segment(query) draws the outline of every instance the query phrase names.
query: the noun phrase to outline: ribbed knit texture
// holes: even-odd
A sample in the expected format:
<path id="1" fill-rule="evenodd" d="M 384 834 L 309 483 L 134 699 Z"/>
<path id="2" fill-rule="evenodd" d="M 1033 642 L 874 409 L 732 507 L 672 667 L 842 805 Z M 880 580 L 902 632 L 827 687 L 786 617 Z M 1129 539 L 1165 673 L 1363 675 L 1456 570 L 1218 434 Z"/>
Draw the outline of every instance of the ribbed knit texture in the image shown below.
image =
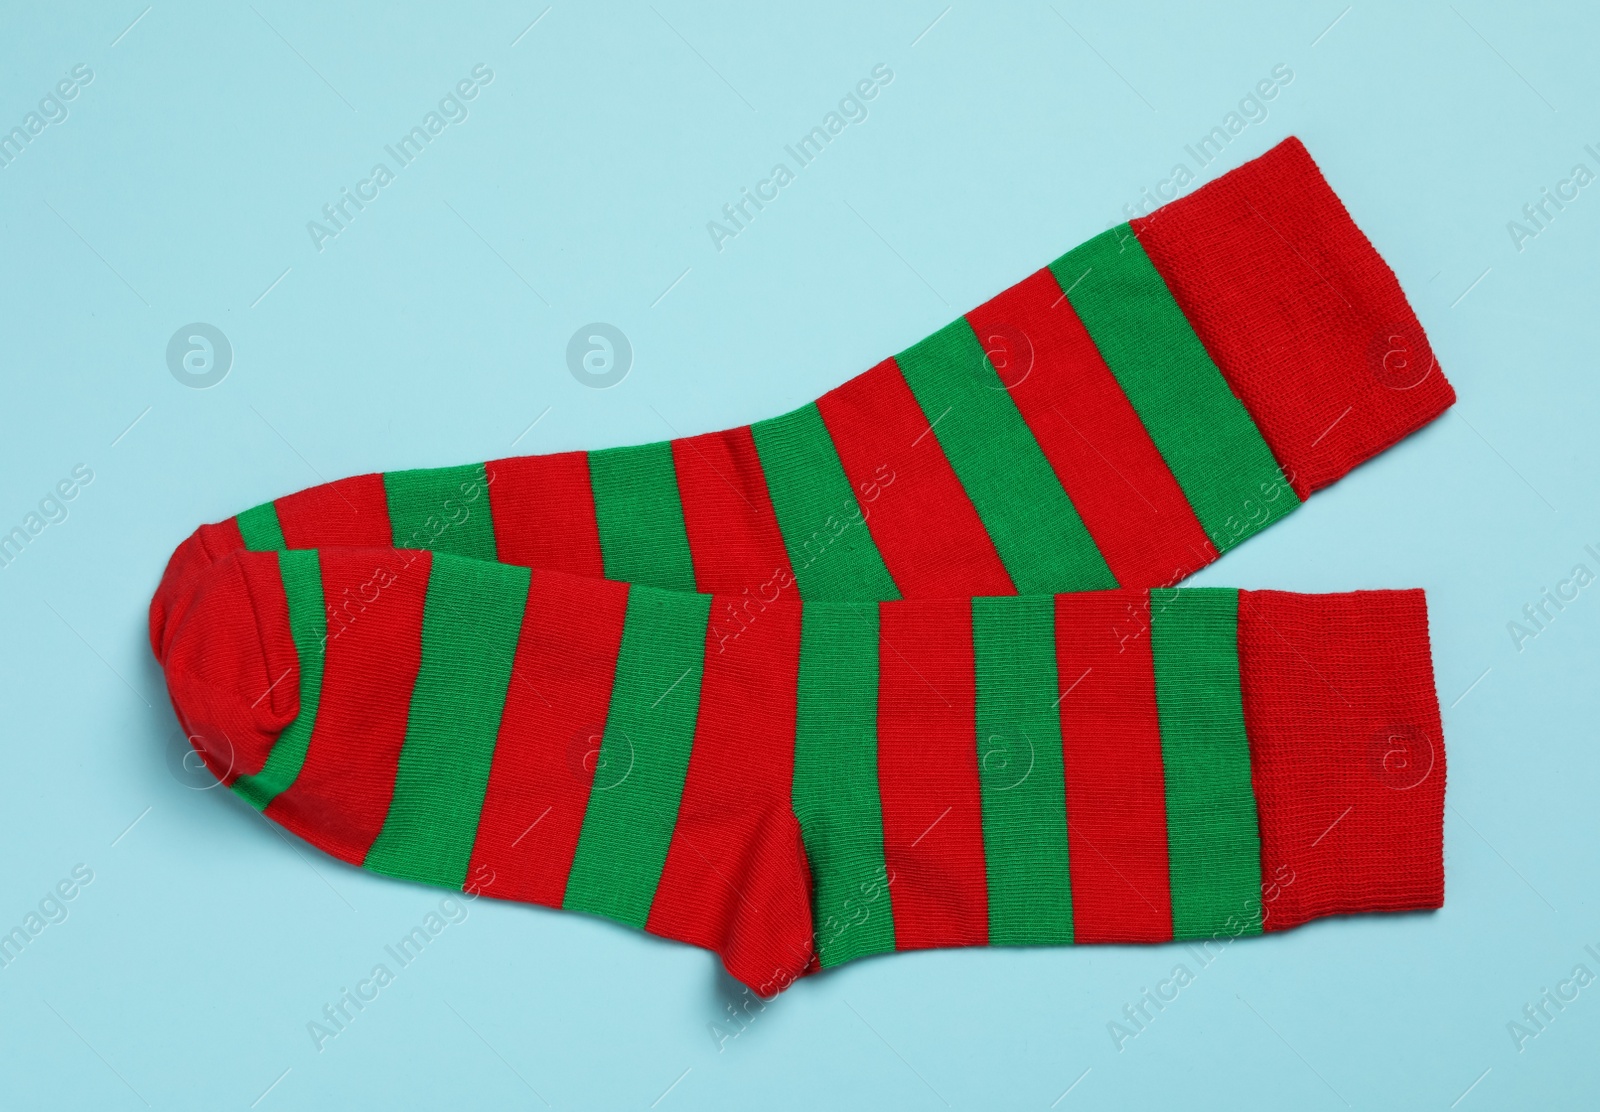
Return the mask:
<path id="1" fill-rule="evenodd" d="M 744 428 L 647 445 L 355 477 L 277 499 L 200 530 L 176 552 L 151 609 L 151 634 L 181 720 L 214 771 L 267 816 L 344 860 L 399 877 L 596 914 L 717 951 L 732 974 L 766 994 L 810 970 L 897 948 L 1234 937 L 1343 911 L 1431 907 L 1440 903 L 1443 751 L 1420 592 L 1314 597 L 1169 586 L 1298 506 L 1305 496 L 1442 411 L 1453 397 L 1393 279 L 1295 140 L 1147 218 L 1103 233 L 948 326 L 800 409 Z"/>

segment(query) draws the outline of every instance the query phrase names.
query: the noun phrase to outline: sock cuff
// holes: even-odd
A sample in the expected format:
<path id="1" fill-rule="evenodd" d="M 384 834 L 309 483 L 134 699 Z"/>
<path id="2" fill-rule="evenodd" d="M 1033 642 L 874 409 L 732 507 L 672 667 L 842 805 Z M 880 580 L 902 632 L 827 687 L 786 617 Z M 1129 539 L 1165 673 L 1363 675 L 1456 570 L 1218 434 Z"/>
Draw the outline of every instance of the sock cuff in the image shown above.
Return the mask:
<path id="1" fill-rule="evenodd" d="M 1325 486 L 1441 414 L 1456 399 L 1393 272 L 1351 218 L 1300 141 L 1293 137 L 1190 194 L 1131 222 L 1132 229 L 1206 349 L 1252 417 L 1300 498 Z"/>
<path id="2" fill-rule="evenodd" d="M 1421 590 L 1302 595 L 1276 591 L 1240 591 L 1238 611 L 1239 671 L 1261 838 L 1261 870 L 1266 931 L 1285 929 L 1327 914 L 1433 909 L 1443 905 L 1443 822 L 1445 758 L 1440 714 L 1433 681 L 1425 598 Z"/>

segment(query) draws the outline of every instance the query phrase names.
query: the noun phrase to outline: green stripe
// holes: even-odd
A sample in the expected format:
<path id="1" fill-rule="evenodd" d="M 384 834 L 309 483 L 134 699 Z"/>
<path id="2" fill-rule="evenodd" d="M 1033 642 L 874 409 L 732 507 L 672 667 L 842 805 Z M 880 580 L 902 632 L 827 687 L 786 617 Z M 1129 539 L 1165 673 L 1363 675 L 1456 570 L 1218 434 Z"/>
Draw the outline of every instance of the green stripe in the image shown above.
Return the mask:
<path id="1" fill-rule="evenodd" d="M 562 906 L 600 914 L 639 928 L 645 925 L 672 839 L 698 717 L 704 651 L 711 597 L 633 586 L 630 591 L 612 693 L 593 783 Z"/>
<path id="2" fill-rule="evenodd" d="M 696 582 L 670 444 L 665 442 L 588 452 L 588 461 L 606 578 L 679 591 L 696 591 Z"/>
<path id="3" fill-rule="evenodd" d="M 790 561 L 802 598 L 871 601 L 901 597 L 871 535 L 819 409 L 813 403 L 781 416 L 755 423 L 751 429 Z"/>
<path id="4" fill-rule="evenodd" d="M 810 863 L 814 890 L 814 934 L 822 966 L 832 966 L 861 955 L 892 951 L 896 943 L 884 852 L 877 762 L 878 642 L 878 608 L 809 604 L 803 608 L 799 667 L 792 803 Z"/>
<path id="5" fill-rule="evenodd" d="M 975 659 L 977 740 L 988 885 L 989 941 L 994 945 L 1070 943 L 1074 941 L 1055 639 L 1055 609 L 1052 597 L 977 597 L 972 600 L 972 631 Z"/>
<path id="6" fill-rule="evenodd" d="M 240 513 L 235 518 L 247 551 L 281 551 L 287 548 L 274 503 L 269 501 Z"/>
<path id="7" fill-rule="evenodd" d="M 1174 934 L 1176 938 L 1208 937 L 1218 933 L 1261 933 L 1260 846 L 1249 750 L 1242 708 L 1237 655 L 1237 590 L 1200 588 L 1151 592 L 1151 634 L 1165 779 L 1170 879 Z"/>
<path id="8" fill-rule="evenodd" d="M 383 827 L 364 860 L 365 867 L 388 875 L 459 888 L 466 878 L 525 608 L 531 574 L 527 568 L 439 556 L 432 559 L 421 629 L 421 664 L 410 699 L 406 733 L 395 776 L 393 796 Z"/>
<path id="9" fill-rule="evenodd" d="M 231 787 L 260 811 L 295 780 L 305 760 L 318 711 L 325 658 L 326 618 L 318 551 L 302 550 L 278 553 L 279 572 L 287 600 L 291 637 L 297 654 L 299 673 L 299 709 L 295 718 L 278 737 L 259 773 L 238 778 Z"/>
<path id="10" fill-rule="evenodd" d="M 1128 224 L 1098 235 L 1050 265 L 1098 348 L 1219 552 L 1228 549 L 1300 505 L 1254 422 L 1205 349 Z"/>
<path id="11" fill-rule="evenodd" d="M 483 463 L 444 468 L 420 469 L 384 473 L 383 479 L 394 546 L 398 548 L 425 549 L 488 561 L 496 561 L 497 549 Z"/>
<path id="12" fill-rule="evenodd" d="M 970 324 L 962 317 L 897 356 L 898 365 L 1019 593 L 1038 594 L 1117 587 L 1117 583 L 1050 464 L 984 352 Z"/>

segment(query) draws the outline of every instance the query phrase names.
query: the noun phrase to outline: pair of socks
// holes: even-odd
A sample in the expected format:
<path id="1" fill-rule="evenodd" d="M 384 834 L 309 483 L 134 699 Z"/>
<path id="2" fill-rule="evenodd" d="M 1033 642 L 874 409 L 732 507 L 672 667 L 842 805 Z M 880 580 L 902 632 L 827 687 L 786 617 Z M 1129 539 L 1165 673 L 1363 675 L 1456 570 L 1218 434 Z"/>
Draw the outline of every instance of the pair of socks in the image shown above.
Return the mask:
<path id="1" fill-rule="evenodd" d="M 1422 591 L 1312 595 L 1172 586 L 1450 406 L 1454 397 L 1398 284 L 1295 139 L 1198 190 L 1087 242 L 936 333 L 793 412 L 749 426 L 654 444 L 353 477 L 279 498 L 197 531 L 174 553 L 150 609 L 150 634 L 182 726 L 213 772 L 264 815 L 337 858 L 392 876 L 602 916 L 715 951 L 731 975 L 763 995 L 855 956 L 936 946 L 1228 939 L 1343 912 L 1417 910 L 1441 905 L 1444 754 Z"/>

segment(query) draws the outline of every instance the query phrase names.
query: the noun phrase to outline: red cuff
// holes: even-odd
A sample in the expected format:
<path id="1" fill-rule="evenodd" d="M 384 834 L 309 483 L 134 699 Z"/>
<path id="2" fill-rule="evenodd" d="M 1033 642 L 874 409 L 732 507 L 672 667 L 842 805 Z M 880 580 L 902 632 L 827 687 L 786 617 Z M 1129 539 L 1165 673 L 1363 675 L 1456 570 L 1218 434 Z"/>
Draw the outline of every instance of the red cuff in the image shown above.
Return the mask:
<path id="1" fill-rule="evenodd" d="M 1265 930 L 1279 930 L 1330 914 L 1430 909 L 1442 906 L 1445 757 L 1439 709 L 1433 679 L 1424 593 L 1411 590 L 1304 595 L 1273 591 L 1241 591 L 1238 614 L 1240 676 L 1260 828 Z"/>
<path id="2" fill-rule="evenodd" d="M 1291 137 L 1260 157 L 1130 225 L 1207 350 L 1250 413 L 1301 499 L 1438 417 L 1455 397 L 1394 275 L 1344 209 L 1299 140 Z"/>

